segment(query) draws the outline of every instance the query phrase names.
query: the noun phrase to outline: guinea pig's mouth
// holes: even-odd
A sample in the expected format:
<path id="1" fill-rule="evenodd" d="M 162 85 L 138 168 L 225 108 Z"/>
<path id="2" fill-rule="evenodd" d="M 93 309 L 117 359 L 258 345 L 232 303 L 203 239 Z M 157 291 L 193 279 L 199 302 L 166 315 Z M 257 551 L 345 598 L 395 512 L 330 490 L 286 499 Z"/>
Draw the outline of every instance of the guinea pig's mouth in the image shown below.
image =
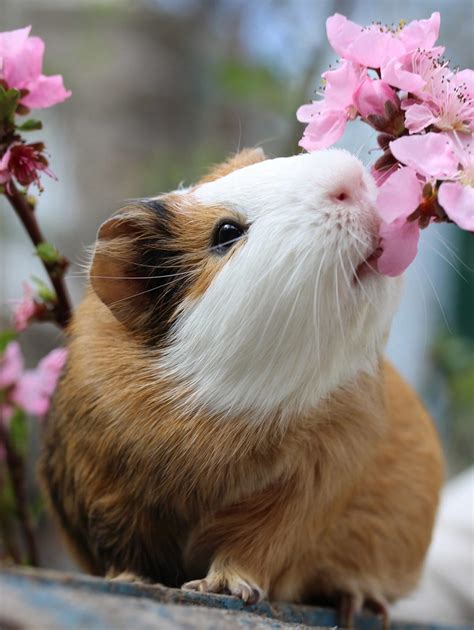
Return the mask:
<path id="1" fill-rule="evenodd" d="M 353 281 L 355 283 L 359 283 L 365 278 L 370 275 L 378 273 L 376 266 L 377 260 L 381 255 L 383 250 L 379 243 L 376 248 L 358 265 L 355 271 Z"/>

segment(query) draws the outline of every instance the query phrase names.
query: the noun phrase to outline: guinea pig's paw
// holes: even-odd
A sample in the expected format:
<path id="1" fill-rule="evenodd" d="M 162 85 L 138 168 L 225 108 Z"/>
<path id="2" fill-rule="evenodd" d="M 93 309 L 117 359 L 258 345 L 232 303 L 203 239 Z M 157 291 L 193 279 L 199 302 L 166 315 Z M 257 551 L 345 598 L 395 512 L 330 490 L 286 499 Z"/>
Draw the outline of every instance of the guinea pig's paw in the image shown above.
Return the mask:
<path id="1" fill-rule="evenodd" d="M 146 583 L 146 580 L 139 576 L 134 573 L 126 571 L 118 572 L 112 569 L 106 573 L 106 578 L 112 581 L 122 582 L 137 583 Z"/>
<path id="2" fill-rule="evenodd" d="M 244 578 L 238 573 L 232 570 L 216 571 L 211 571 L 205 579 L 196 580 L 183 584 L 182 589 L 187 590 L 192 590 L 206 593 L 229 594 L 239 598 L 246 604 L 256 604 L 263 600 L 266 596 L 263 590 L 259 586 Z"/>

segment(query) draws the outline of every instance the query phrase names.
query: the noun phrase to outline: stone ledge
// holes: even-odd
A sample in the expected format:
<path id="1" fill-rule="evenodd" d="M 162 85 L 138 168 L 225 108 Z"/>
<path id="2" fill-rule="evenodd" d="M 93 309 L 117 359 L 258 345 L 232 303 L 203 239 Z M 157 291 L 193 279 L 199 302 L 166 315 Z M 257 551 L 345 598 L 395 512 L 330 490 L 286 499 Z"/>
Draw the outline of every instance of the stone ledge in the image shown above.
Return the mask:
<path id="1" fill-rule="evenodd" d="M 337 623 L 336 613 L 330 609 L 266 602 L 246 607 L 241 600 L 230 596 L 186 592 L 161 586 L 111 581 L 79 574 L 68 574 L 52 571 L 12 568 L 3 568 L 0 573 L 0 629 L 5 630 L 56 630 L 85 628 L 92 630 L 131 628 L 138 630 L 209 629 L 221 630 L 244 627 L 253 629 L 314 628 L 335 628 Z M 356 621 L 356 630 L 382 630 L 382 620 L 374 615 L 359 615 Z M 391 625 L 392 630 L 449 630 L 446 626 L 412 624 L 396 622 Z M 459 626 L 457 630 L 469 630 Z"/>

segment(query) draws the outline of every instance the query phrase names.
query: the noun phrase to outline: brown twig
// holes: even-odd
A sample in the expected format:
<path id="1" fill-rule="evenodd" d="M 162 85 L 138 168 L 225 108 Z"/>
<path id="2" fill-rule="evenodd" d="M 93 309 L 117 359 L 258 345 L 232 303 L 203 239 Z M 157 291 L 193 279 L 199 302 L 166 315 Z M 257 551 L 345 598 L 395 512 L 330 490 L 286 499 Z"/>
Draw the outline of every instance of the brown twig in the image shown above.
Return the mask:
<path id="1" fill-rule="evenodd" d="M 4 194 L 16 212 L 19 218 L 26 230 L 35 247 L 45 241 L 40 229 L 34 212 L 34 208 L 26 198 L 24 194 L 20 192 L 11 181 L 8 187 Z M 71 306 L 69 296 L 63 279 L 64 265 L 56 263 L 48 263 L 43 260 L 42 262 L 54 288 L 57 300 L 55 308 L 55 318 L 59 326 L 66 327 L 71 315 Z"/>
<path id="2" fill-rule="evenodd" d="M 0 421 L 0 442 L 4 445 L 6 456 L 6 461 L 16 501 L 17 513 L 21 528 L 28 556 L 28 561 L 31 566 L 38 566 L 38 554 L 31 520 L 27 505 L 25 474 L 23 460 L 16 452 L 10 440 L 8 432 L 4 425 Z"/>

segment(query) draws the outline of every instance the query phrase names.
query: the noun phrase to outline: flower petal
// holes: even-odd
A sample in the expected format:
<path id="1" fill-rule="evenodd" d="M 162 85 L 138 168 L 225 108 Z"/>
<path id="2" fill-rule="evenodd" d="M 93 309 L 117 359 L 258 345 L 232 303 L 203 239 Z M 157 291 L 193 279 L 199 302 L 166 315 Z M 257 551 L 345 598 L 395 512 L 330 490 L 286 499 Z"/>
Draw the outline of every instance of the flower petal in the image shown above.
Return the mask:
<path id="1" fill-rule="evenodd" d="M 299 107 L 296 113 L 297 120 L 304 123 L 309 123 L 313 121 L 314 117 L 320 113 L 324 108 L 324 101 L 314 101 L 310 104 L 305 104 Z"/>
<path id="2" fill-rule="evenodd" d="M 358 111 L 364 118 L 371 115 L 385 116 L 385 104 L 388 100 L 397 105 L 398 101 L 394 91 L 388 84 L 381 80 L 374 80 L 366 77 L 359 85 L 353 95 L 354 104 Z"/>
<path id="3" fill-rule="evenodd" d="M 420 203 L 422 198 L 422 185 L 417 177 L 416 172 L 409 167 L 405 167 L 398 170 L 390 176 L 380 188 L 379 187 L 376 203 L 377 210 L 379 215 L 385 223 L 391 223 L 398 219 L 406 220 L 407 217 L 414 212 Z"/>
<path id="4" fill-rule="evenodd" d="M 30 108 L 46 108 L 62 102 L 71 96 L 71 91 L 65 89 L 62 76 L 58 75 L 49 76 L 41 75 L 38 79 L 27 86 L 29 94 L 21 100 L 22 104 Z"/>
<path id="5" fill-rule="evenodd" d="M 7 150 L 0 160 L 0 184 L 4 184 L 8 182 L 11 178 L 11 173 L 9 169 L 9 164 L 11 156 L 11 150 L 7 148 Z"/>
<path id="6" fill-rule="evenodd" d="M 23 360 L 20 346 L 17 341 L 12 341 L 7 346 L 0 358 L 0 389 L 3 389 L 12 386 L 21 376 L 23 372 Z"/>
<path id="7" fill-rule="evenodd" d="M 14 87 L 18 89 L 25 88 L 29 83 L 37 80 L 41 73 L 45 46 L 43 40 L 37 37 L 30 37 L 25 43 L 21 50 L 15 55 L 6 58 L 4 73 L 5 79 L 10 87 Z"/>
<path id="8" fill-rule="evenodd" d="M 438 194 L 438 199 L 441 205 L 444 209 L 451 220 L 455 222 L 462 229 L 474 232 L 474 189 L 470 186 L 465 186 L 456 182 L 444 182 L 440 187 Z"/>
<path id="9" fill-rule="evenodd" d="M 435 122 L 436 118 L 433 112 L 427 104 L 414 104 L 407 108 L 406 107 L 405 120 L 405 125 L 411 134 L 418 133 Z"/>
<path id="10" fill-rule="evenodd" d="M 322 112 L 312 120 L 306 128 L 303 136 L 299 143 L 299 145 L 308 151 L 313 151 L 323 149 L 328 147 L 335 143 L 343 135 L 347 120 L 347 116 L 345 112 L 341 111 L 329 111 Z"/>
<path id="11" fill-rule="evenodd" d="M 327 37 L 331 45 L 338 55 L 344 58 L 348 58 L 347 55 L 353 43 L 363 32 L 362 27 L 349 20 L 343 15 L 337 13 L 327 19 L 326 24 Z"/>
<path id="12" fill-rule="evenodd" d="M 394 58 L 387 60 L 386 64 L 381 69 L 381 78 L 391 86 L 408 92 L 417 92 L 425 86 L 426 82 L 421 76 L 411 71 L 411 55 L 398 58 Z"/>
<path id="13" fill-rule="evenodd" d="M 4 32 L 0 33 L 0 57 L 7 58 L 15 55 L 19 53 L 27 40 L 32 26 L 28 26 L 23 28 L 12 31 Z M 1 67 L 0 69 L 0 75 L 1 73 Z"/>
<path id="14" fill-rule="evenodd" d="M 440 23 L 440 12 L 434 12 L 429 19 L 419 20 L 415 20 L 408 24 L 400 30 L 399 38 L 405 47 L 407 52 L 413 51 L 417 49 L 427 50 L 432 49 L 439 35 Z"/>
<path id="15" fill-rule="evenodd" d="M 53 393 L 55 389 L 62 370 L 65 364 L 67 357 L 67 350 L 64 348 L 56 348 L 40 361 L 37 368 L 38 373 L 41 375 L 43 389 L 49 396 Z"/>
<path id="16" fill-rule="evenodd" d="M 11 401 L 16 404 L 28 413 L 41 417 L 47 413 L 49 406 L 49 396 L 43 391 L 41 377 L 37 374 L 35 370 L 27 370 L 21 377 L 14 388 L 11 394 Z"/>
<path id="17" fill-rule="evenodd" d="M 342 61 L 336 70 L 324 72 L 322 76 L 326 81 L 326 86 L 324 96 L 325 109 L 332 109 L 341 110 L 345 109 L 353 104 L 353 94 L 366 74 L 366 70 L 348 61 Z"/>
<path id="18" fill-rule="evenodd" d="M 405 136 L 390 142 L 390 149 L 395 158 L 404 164 L 411 167 L 421 174 L 429 178 L 442 179 L 452 178 L 458 173 L 458 161 L 451 141 L 447 135 L 442 133 L 428 133 L 424 135 Z"/>
<path id="19" fill-rule="evenodd" d="M 381 256 L 377 259 L 375 264 L 378 272 L 391 277 L 400 276 L 413 261 L 417 254 L 420 231 L 417 222 L 406 222 L 402 219 L 388 225 L 382 224 L 380 228 L 381 246 L 383 250 Z"/>
<path id="20" fill-rule="evenodd" d="M 401 42 L 388 32 L 381 32 L 377 30 L 367 30 L 362 33 L 354 42 L 349 51 L 349 59 L 367 67 L 374 68 L 381 68 L 391 59 L 398 58 L 404 55 L 406 51 Z"/>

